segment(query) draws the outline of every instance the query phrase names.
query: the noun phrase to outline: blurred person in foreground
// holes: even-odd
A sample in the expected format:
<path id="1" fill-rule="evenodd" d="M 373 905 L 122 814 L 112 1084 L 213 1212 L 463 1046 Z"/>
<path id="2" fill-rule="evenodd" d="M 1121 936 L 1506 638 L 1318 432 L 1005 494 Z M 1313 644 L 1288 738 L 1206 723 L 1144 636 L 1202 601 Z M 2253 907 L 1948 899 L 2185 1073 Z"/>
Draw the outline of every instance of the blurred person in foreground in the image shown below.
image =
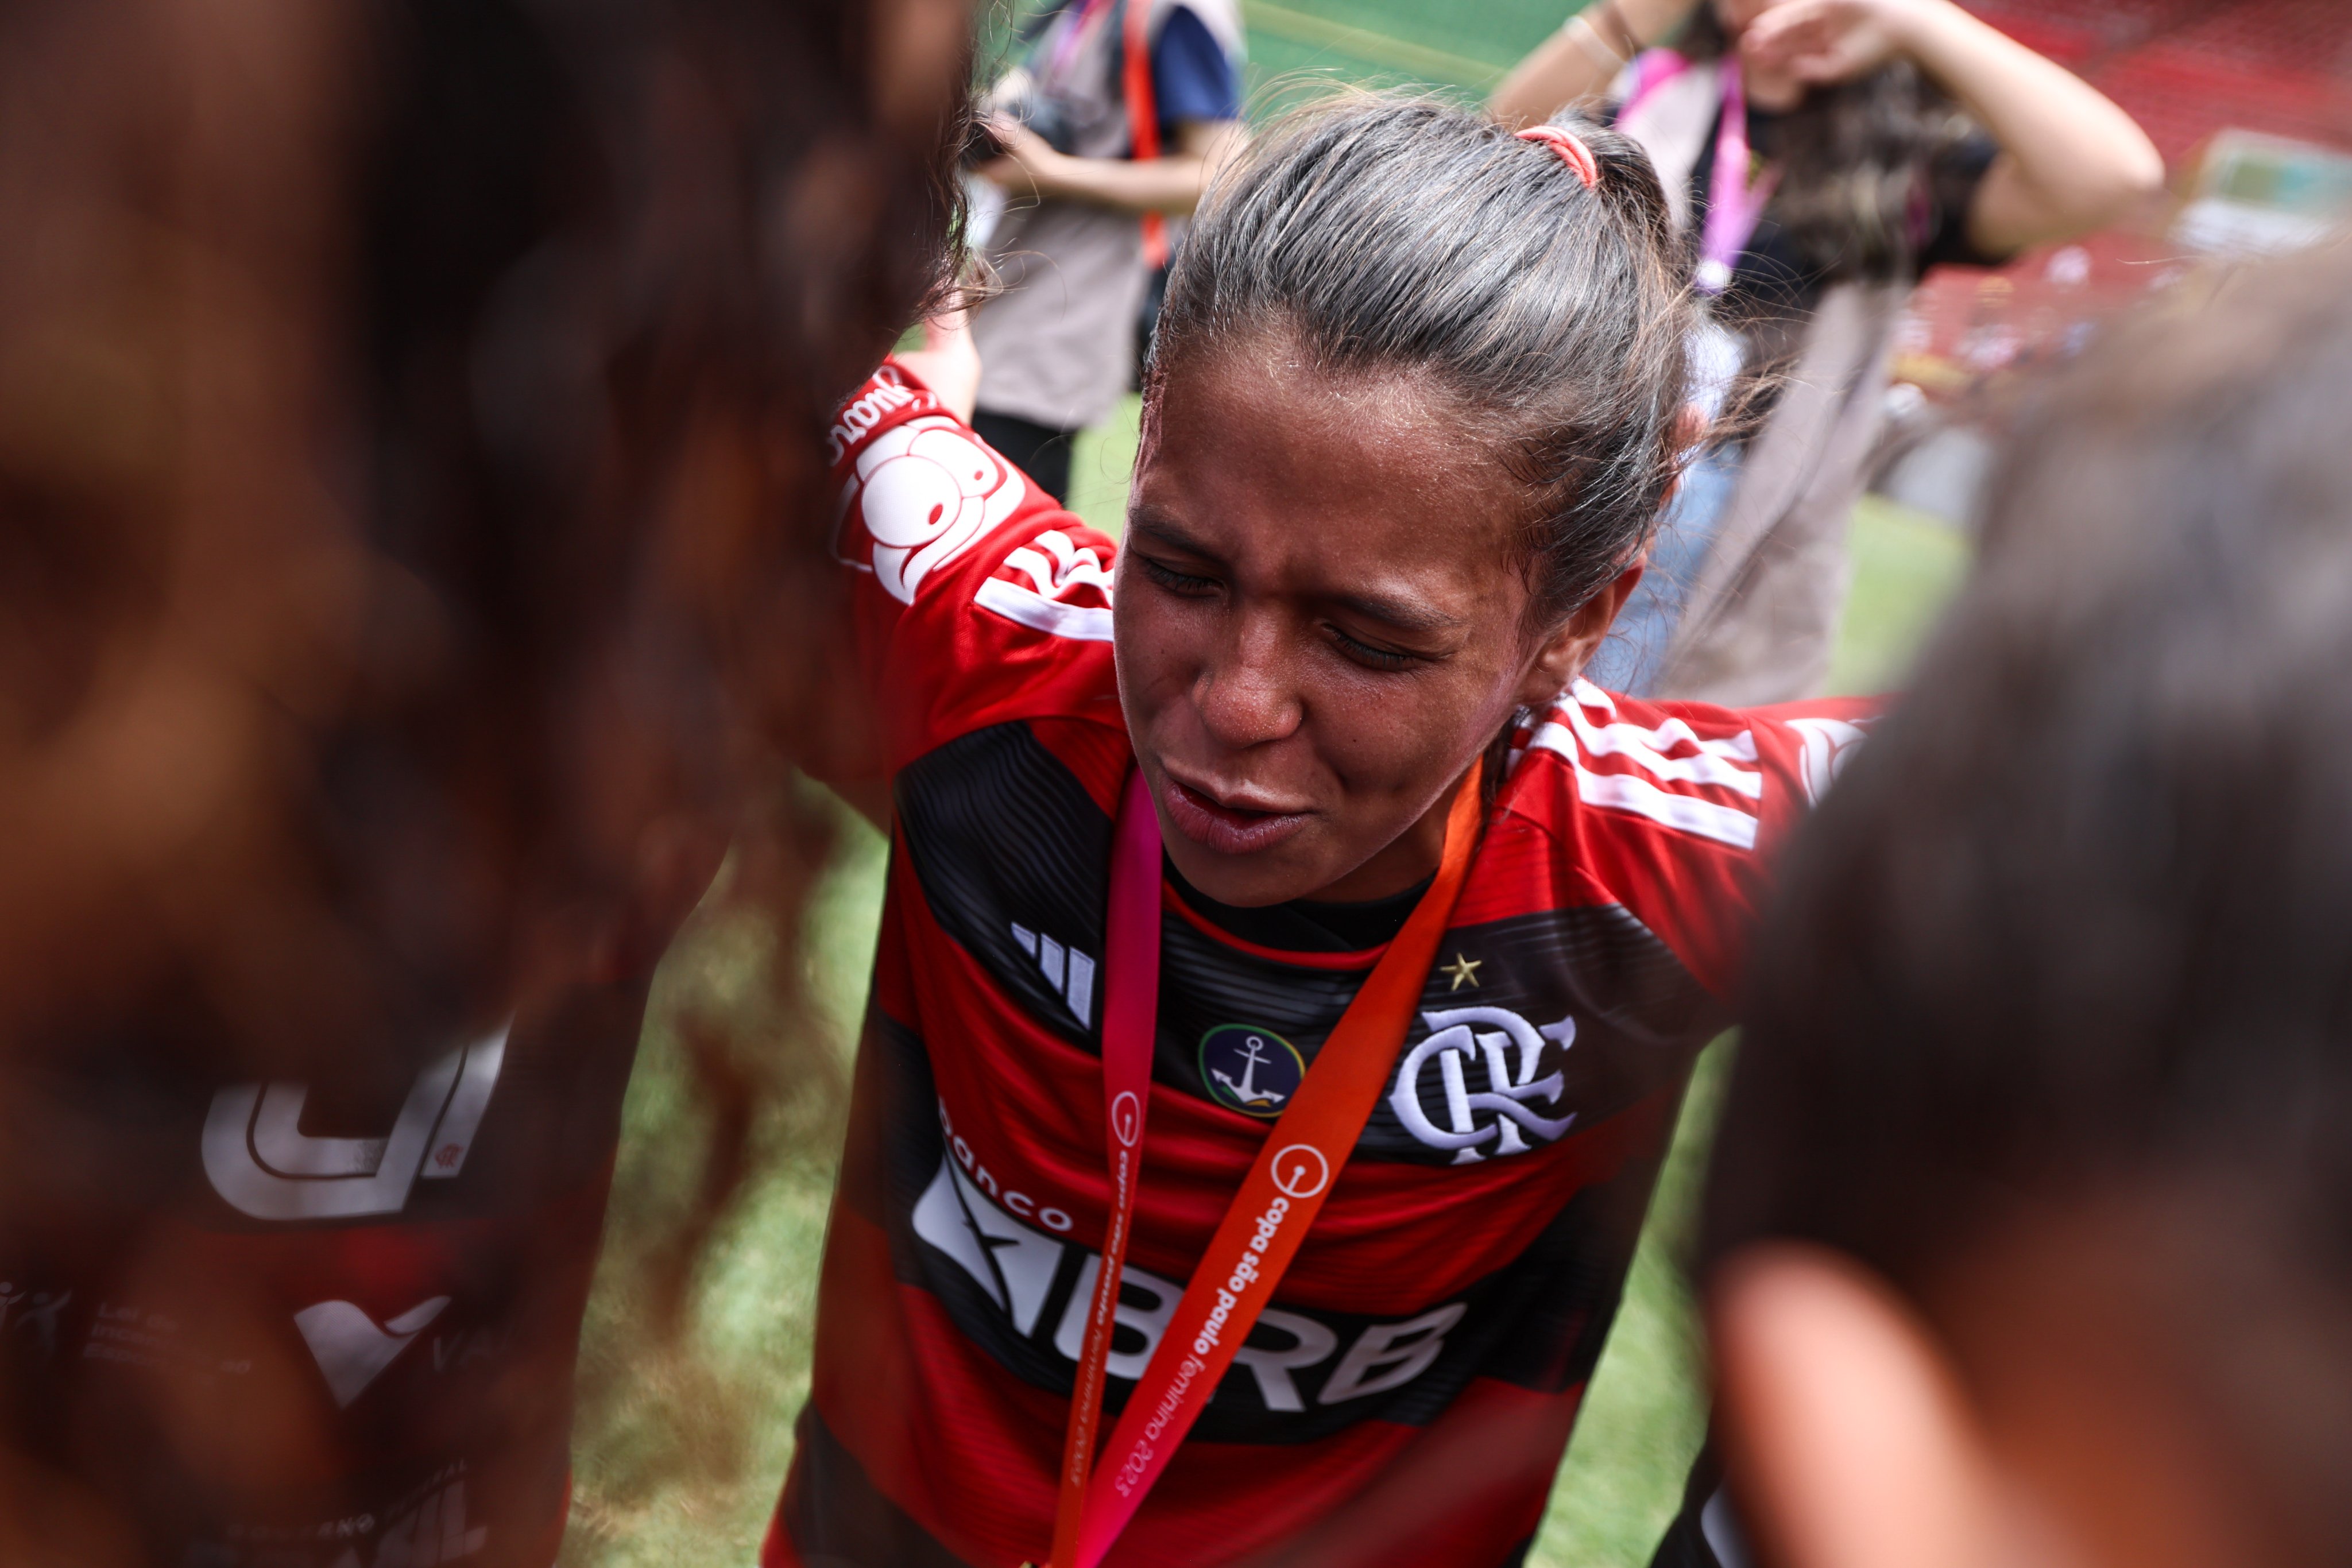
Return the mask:
<path id="1" fill-rule="evenodd" d="M 2084 80 L 1944 0 L 1597 0 L 1522 61 L 1494 94 L 1494 112 L 1511 124 L 1544 119 L 1561 106 L 1606 99 L 1609 118 L 1658 163 L 1706 322 L 1692 342 L 1701 402 L 1732 415 L 1693 465 L 1652 549 L 1648 572 L 1595 663 L 1594 679 L 1626 693 L 1740 704 L 1777 702 L 1810 694 L 1826 672 L 1850 578 L 1844 532 L 1884 417 L 1885 377 L 1895 329 L 1915 282 L 1938 263 L 1985 265 L 2116 222 L 2162 183 L 2163 163 L 2147 137 L 2124 111 Z"/>
<path id="2" fill-rule="evenodd" d="M 28 0 L 0 12 L 0 1563 L 233 1568 L 544 1567 L 563 1531 L 573 1355 L 650 970 L 748 798 L 821 722 L 801 675 L 832 597 L 818 584 L 830 414 L 943 277 L 970 32 L 955 0 L 533 4 L 524 0 L 188 5 L 171 0 Z"/>
<path id="3" fill-rule="evenodd" d="M 973 329 L 983 366 L 975 430 L 1052 497 L 1068 502 L 1074 437 L 1107 418 L 1135 374 L 1139 314 L 1168 254 L 1169 223 L 1192 213 L 1215 167 L 1239 142 L 1244 29 L 1235 0 L 1058 0 L 1031 40 L 1024 60 L 989 95 L 991 134 L 1003 153 L 977 171 L 1003 193 L 1003 204 L 984 244 L 1002 287 L 974 317 Z"/>
<path id="4" fill-rule="evenodd" d="M 1915 685 L 1792 848 L 1783 894 L 1758 947 L 1748 1023 L 1706 1200 L 1707 1300 L 1720 1386 L 1717 1428 L 1757 1561 L 1797 1568 L 2031 1563 L 2057 1568 L 2316 1567 L 2352 1562 L 2352 483 L 2343 412 L 2352 404 L 2352 270 L 2341 251 L 2243 274 L 2208 311 L 2146 319 L 2042 397 L 1995 491 L 1987 561 L 1927 656 Z M 1720 1504 L 1686 1518 L 1663 1563 L 1706 1563 L 1727 1519 Z"/>

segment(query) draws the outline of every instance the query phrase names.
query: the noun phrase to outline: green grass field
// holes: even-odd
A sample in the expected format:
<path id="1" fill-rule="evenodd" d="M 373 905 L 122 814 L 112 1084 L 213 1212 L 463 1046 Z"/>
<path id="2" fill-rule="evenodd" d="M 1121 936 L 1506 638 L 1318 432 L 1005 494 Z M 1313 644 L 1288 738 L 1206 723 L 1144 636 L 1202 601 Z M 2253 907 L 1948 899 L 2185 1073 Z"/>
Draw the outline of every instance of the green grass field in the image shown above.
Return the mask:
<path id="1" fill-rule="evenodd" d="M 874 948 L 884 856 L 878 834 L 838 811 L 835 847 L 797 950 L 784 950 L 764 921 L 713 899 L 663 963 L 627 1106 L 615 1198 L 583 1341 L 573 1521 L 562 1560 L 576 1568 L 751 1564 L 792 1449 L 791 1424 L 806 1395 L 816 1269 L 845 1103 L 847 1070 Z M 1686 1234 L 1728 1049 L 1719 1043 L 1704 1056 L 1614 1326 L 1533 1559 L 1546 1568 L 1640 1568 L 1671 1512 L 1704 1425 L 1700 1346 L 1675 1259 Z M 1490 0 L 1446 6 L 1424 0 L 1247 0 L 1252 113 L 1260 116 L 1335 80 L 1412 86 L 1471 99 L 1566 16 L 1561 0 Z M 707 1135 L 678 1024 L 696 1013 L 715 1018 L 776 1053 L 788 1084 L 756 1127 L 757 1171 L 704 1257 L 676 1336 L 656 1331 L 643 1280 L 681 1223 Z M 1858 509 L 1853 529 L 1855 590 L 1829 685 L 1836 692 L 1888 687 L 1965 565 L 1966 549 L 1948 528 L 1874 499 Z M 1132 398 L 1110 423 L 1081 440 L 1074 463 L 1073 508 L 1116 533 L 1135 446 Z"/>

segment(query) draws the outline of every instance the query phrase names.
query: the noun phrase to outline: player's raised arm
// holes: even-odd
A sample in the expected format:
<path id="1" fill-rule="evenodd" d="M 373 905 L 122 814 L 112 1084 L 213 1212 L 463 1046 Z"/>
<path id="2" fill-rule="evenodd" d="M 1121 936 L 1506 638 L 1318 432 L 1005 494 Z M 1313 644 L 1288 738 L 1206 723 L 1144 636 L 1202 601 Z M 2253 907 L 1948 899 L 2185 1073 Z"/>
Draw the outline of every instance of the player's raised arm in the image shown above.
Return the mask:
<path id="1" fill-rule="evenodd" d="M 888 782 L 904 763 L 963 732 L 1053 707 L 1064 683 L 1098 681 L 1108 670 L 1112 542 L 1080 521 L 975 434 L 967 422 L 969 388 L 952 334 L 937 332 L 924 350 L 887 361 L 836 413 L 828 436 L 837 499 L 830 548 L 849 599 L 844 643 L 828 674 L 837 722 L 826 727 L 829 748 L 809 769 L 878 825 L 887 823 Z"/>

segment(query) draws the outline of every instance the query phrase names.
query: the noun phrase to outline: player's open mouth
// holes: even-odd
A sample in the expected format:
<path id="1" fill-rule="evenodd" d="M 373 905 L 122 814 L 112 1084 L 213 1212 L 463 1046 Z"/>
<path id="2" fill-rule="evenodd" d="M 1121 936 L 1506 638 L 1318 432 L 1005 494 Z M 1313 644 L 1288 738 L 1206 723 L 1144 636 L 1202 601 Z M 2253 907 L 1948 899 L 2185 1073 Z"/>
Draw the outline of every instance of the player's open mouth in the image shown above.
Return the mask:
<path id="1" fill-rule="evenodd" d="M 1224 854 L 1248 854 L 1267 849 L 1307 825 L 1309 812 L 1260 810 L 1221 802 L 1204 790 L 1179 781 L 1172 774 L 1165 776 L 1162 799 L 1169 821 L 1188 838 L 1205 848 Z"/>

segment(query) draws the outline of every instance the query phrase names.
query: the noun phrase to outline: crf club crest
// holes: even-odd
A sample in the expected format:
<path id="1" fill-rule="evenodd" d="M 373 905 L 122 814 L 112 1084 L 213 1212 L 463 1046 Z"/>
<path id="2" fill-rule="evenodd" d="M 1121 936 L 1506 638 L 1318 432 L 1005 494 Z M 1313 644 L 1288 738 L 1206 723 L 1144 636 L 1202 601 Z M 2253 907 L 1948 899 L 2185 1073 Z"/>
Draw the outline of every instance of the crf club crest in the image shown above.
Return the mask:
<path id="1" fill-rule="evenodd" d="M 1200 1076 L 1211 1097 L 1221 1106 L 1255 1117 L 1272 1119 L 1284 1113 L 1305 1075 L 1305 1064 L 1297 1050 L 1277 1033 L 1250 1025 L 1227 1024 L 1210 1030 L 1202 1039 L 1199 1055 Z"/>

